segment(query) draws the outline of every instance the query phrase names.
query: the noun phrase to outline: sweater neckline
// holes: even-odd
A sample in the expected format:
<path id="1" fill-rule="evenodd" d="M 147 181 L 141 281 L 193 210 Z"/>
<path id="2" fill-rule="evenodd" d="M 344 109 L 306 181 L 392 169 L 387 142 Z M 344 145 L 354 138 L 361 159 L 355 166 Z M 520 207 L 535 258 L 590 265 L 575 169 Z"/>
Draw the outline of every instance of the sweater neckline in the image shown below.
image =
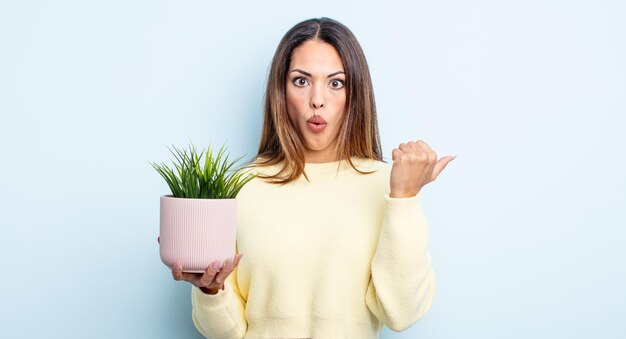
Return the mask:
<path id="1" fill-rule="evenodd" d="M 333 174 L 339 172 L 343 172 L 353 167 L 350 164 L 347 159 L 345 159 L 336 161 L 320 163 L 312 163 L 304 162 L 304 170 L 307 176 L 311 175 L 315 175 Z M 350 158 L 356 167 L 368 159 L 354 156 Z"/>

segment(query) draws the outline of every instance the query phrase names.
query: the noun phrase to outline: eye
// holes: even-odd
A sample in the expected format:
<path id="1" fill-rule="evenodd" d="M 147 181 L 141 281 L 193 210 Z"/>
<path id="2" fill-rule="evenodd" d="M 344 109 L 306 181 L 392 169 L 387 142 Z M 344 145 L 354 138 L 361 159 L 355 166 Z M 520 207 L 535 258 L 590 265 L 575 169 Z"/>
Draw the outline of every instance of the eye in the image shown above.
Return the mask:
<path id="1" fill-rule="evenodd" d="M 306 85 L 309 82 L 306 79 L 302 77 L 298 77 L 293 80 L 294 85 L 298 87 L 302 87 Z"/>
<path id="2" fill-rule="evenodd" d="M 330 84 L 333 89 L 340 89 L 344 87 L 344 82 L 342 80 L 336 79 L 334 80 L 332 80 Z"/>

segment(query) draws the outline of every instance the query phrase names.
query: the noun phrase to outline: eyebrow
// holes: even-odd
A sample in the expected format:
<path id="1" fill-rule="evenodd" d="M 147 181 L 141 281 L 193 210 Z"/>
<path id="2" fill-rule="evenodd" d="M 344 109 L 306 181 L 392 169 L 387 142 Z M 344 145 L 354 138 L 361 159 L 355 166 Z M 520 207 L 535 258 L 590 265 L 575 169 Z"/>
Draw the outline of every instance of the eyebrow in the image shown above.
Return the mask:
<path id="1" fill-rule="evenodd" d="M 309 73 L 300 69 L 295 69 L 290 72 L 298 72 L 305 75 L 309 77 L 311 77 L 313 76 Z M 345 76 L 345 72 L 343 71 L 338 71 L 333 73 L 332 73 L 327 76 L 329 78 L 339 74 L 344 74 Z"/>

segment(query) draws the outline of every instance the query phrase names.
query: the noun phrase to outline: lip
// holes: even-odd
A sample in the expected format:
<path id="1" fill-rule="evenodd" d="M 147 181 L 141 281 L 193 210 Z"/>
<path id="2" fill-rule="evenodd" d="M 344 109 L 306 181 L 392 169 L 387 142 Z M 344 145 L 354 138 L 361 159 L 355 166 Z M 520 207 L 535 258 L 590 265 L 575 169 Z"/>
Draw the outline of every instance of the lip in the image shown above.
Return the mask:
<path id="1" fill-rule="evenodd" d="M 311 131 L 316 134 L 323 132 L 325 129 L 327 124 L 325 123 L 320 124 L 316 124 L 312 122 L 307 122 L 307 126 L 309 129 Z"/>
<path id="2" fill-rule="evenodd" d="M 307 120 L 307 126 L 311 132 L 315 133 L 316 134 L 323 132 L 325 129 L 327 124 L 326 122 L 320 115 L 314 114 L 312 117 Z"/>
<path id="3" fill-rule="evenodd" d="M 306 121 L 309 123 L 320 124 L 326 124 L 326 122 L 322 117 L 318 115 L 315 115 Z"/>

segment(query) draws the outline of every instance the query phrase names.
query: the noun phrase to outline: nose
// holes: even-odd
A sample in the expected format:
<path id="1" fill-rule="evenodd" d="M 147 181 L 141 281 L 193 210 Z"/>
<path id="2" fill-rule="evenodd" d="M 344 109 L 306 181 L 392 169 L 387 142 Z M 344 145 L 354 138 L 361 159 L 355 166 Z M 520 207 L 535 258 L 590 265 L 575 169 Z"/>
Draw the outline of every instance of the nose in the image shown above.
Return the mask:
<path id="1" fill-rule="evenodd" d="M 313 108 L 318 109 L 324 106 L 325 101 L 325 97 L 324 88 L 319 85 L 315 85 L 317 86 L 313 86 L 311 98 L 311 104 Z"/>

